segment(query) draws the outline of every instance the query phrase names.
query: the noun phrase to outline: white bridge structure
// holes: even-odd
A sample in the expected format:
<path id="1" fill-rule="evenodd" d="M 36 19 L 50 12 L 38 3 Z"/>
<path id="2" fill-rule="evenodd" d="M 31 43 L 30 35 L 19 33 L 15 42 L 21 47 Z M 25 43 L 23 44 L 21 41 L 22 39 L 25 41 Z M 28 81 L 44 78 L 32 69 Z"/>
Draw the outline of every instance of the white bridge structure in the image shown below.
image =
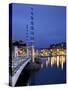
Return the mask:
<path id="1" fill-rule="evenodd" d="M 15 57 L 12 61 L 12 76 L 9 77 L 12 79 L 11 82 L 13 87 L 14 87 L 22 71 L 26 66 L 28 63 L 29 62 L 31 61 L 31 58 L 26 56 L 22 57 Z"/>

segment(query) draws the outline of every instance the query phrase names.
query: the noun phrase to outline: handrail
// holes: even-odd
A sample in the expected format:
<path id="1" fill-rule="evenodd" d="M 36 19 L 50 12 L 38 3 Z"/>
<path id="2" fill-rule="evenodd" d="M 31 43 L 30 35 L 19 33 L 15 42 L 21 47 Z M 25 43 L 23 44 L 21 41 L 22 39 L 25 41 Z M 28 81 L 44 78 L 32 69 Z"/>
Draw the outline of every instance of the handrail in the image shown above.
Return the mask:
<path id="1" fill-rule="evenodd" d="M 16 75 L 12 76 L 12 86 L 14 87 L 22 71 L 27 64 L 31 59 L 30 57 L 18 70 L 15 74 Z"/>

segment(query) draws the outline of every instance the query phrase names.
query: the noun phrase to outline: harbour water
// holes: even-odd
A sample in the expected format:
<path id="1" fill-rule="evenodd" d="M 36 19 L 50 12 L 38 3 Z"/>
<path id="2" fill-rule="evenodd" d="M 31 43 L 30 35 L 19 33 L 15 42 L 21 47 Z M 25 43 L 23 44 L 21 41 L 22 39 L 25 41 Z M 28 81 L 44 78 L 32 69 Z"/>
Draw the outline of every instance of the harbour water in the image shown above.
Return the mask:
<path id="1" fill-rule="evenodd" d="M 32 73 L 28 81 L 27 85 L 46 85 L 46 84 L 60 84 L 60 83 L 65 83 L 66 82 L 66 60 L 65 60 L 65 57 L 61 56 L 61 58 L 58 59 L 58 58 L 56 59 L 56 57 L 54 58 L 54 57 L 40 58 L 41 61 L 42 61 L 41 67 L 40 70 L 37 71 Z M 51 60 L 53 60 L 53 63 L 51 63 L 47 61 L 51 58 Z M 59 66 L 57 66 L 57 63 L 56 60 L 60 61 L 58 64 Z M 62 62 L 63 62 L 63 68 L 62 68 Z M 47 62 L 48 62 L 48 65 L 47 65 Z M 63 57 L 63 58 L 62 57 Z M 62 59 L 61 58 L 62 58 Z M 55 60 L 56 59 L 56 60 Z M 62 61 L 62 62 L 61 61 Z M 64 62 L 63 61 L 64 61 Z M 52 65 L 51 65 L 52 64 Z"/>

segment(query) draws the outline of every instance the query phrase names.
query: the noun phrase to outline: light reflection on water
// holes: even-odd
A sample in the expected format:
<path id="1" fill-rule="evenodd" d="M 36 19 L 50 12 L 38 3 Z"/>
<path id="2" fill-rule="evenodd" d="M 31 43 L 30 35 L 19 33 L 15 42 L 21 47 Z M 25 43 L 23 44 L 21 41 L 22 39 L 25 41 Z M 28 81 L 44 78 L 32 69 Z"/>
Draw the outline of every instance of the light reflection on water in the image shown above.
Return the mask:
<path id="1" fill-rule="evenodd" d="M 55 65 L 57 66 L 57 69 L 60 65 L 62 70 L 63 68 L 64 63 L 66 63 L 66 56 L 64 56 L 60 55 L 62 56 L 57 56 L 47 57 L 41 58 L 42 62 L 41 67 L 42 69 L 45 63 L 47 68 L 49 65 L 52 67 Z"/>
<path id="2" fill-rule="evenodd" d="M 50 84 L 54 84 L 65 83 L 66 81 L 66 56 L 55 56 L 51 57 L 43 57 L 39 59 L 42 61 L 41 68 L 39 71 L 33 73 L 28 81 L 28 85 L 41 85 Z"/>

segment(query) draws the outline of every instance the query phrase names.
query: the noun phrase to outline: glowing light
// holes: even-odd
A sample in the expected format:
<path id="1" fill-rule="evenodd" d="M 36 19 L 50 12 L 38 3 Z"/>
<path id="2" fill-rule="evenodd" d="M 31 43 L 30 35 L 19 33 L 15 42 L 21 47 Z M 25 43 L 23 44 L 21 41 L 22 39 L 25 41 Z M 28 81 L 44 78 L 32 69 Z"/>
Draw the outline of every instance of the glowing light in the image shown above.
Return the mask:
<path id="1" fill-rule="evenodd" d="M 55 62 L 56 57 L 55 59 L 55 57 L 51 57 L 51 66 L 53 66 Z"/>
<path id="2" fill-rule="evenodd" d="M 59 61 L 60 57 L 58 55 L 57 57 L 57 67 L 59 67 Z"/>
<path id="3" fill-rule="evenodd" d="M 35 53 L 34 46 L 32 46 L 32 62 L 36 61 L 35 60 Z"/>
<path id="4" fill-rule="evenodd" d="M 63 65 L 65 62 L 65 56 L 61 56 L 60 59 L 61 68 L 63 69 Z"/>

